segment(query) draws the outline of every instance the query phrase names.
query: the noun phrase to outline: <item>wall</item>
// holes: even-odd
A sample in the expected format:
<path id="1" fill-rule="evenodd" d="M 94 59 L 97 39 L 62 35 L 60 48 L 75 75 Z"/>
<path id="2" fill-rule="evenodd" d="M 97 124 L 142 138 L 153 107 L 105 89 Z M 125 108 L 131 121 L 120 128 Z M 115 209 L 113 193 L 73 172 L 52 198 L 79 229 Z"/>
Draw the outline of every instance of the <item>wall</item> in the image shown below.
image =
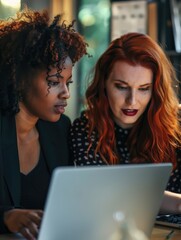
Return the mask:
<path id="1" fill-rule="evenodd" d="M 29 8 L 38 10 L 45 9 L 49 9 L 50 5 L 50 1 L 52 0 L 21 0 L 21 7 L 24 7 L 22 6 L 27 5 Z"/>

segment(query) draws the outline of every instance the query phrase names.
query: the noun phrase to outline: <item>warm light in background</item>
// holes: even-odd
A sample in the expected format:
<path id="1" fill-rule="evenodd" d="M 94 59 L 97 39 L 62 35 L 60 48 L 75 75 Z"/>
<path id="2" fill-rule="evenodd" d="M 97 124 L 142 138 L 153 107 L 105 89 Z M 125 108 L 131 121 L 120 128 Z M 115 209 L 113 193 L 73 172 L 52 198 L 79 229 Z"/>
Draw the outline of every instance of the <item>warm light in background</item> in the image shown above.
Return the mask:
<path id="1" fill-rule="evenodd" d="M 10 7 L 19 9 L 20 8 L 21 0 L 0 0 L 1 4 L 7 7 Z"/>

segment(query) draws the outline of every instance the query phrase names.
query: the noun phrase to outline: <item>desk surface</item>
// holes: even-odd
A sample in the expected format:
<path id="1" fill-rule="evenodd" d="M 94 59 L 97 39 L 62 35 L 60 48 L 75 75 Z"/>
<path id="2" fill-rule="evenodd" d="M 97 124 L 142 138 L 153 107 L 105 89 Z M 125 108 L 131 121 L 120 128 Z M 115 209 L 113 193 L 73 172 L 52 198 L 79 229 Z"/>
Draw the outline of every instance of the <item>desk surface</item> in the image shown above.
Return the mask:
<path id="1" fill-rule="evenodd" d="M 151 240 L 170 240 L 168 239 L 173 240 L 181 240 L 181 230 L 165 227 L 157 226 L 155 226 L 152 233 Z M 171 232 L 173 229 L 173 233 L 169 236 L 171 237 L 168 236 Z"/>
<path id="2" fill-rule="evenodd" d="M 170 238 L 167 238 L 168 234 L 174 229 L 171 228 L 157 226 L 155 227 L 154 227 L 151 238 L 150 240 L 170 240 L 168 239 L 173 240 L 181 240 L 181 230 L 176 230 L 175 228 L 173 233 Z M 5 234 L 7 235 L 0 235 L 0 240 L 23 240 L 25 239 L 17 235 L 9 234 Z"/>

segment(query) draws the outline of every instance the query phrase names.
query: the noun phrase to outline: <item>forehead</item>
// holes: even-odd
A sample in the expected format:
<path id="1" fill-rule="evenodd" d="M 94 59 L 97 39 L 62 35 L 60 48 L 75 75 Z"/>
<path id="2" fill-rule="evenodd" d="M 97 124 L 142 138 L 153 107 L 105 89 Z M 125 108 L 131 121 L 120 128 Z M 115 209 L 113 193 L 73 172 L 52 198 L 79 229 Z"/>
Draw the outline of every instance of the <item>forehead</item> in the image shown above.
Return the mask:
<path id="1" fill-rule="evenodd" d="M 145 67 L 139 64 L 135 65 L 132 65 L 126 62 L 121 61 L 117 61 L 114 65 L 110 74 L 109 77 L 110 80 L 115 80 L 122 81 L 129 84 L 134 84 L 141 85 L 149 83 L 152 83 L 153 74 L 151 69 Z"/>
<path id="2" fill-rule="evenodd" d="M 62 75 L 64 71 L 65 73 L 66 71 L 67 70 L 72 71 L 73 64 L 71 59 L 68 57 L 67 57 L 64 62 L 62 62 L 59 66 L 53 65 L 55 66 L 50 66 L 48 72 L 47 71 L 48 75 L 48 76 L 57 74 L 58 73 Z"/>
<path id="3" fill-rule="evenodd" d="M 67 57 L 66 58 L 63 64 L 63 67 L 67 68 L 68 67 L 72 66 L 73 65 L 72 61 L 69 56 Z"/>

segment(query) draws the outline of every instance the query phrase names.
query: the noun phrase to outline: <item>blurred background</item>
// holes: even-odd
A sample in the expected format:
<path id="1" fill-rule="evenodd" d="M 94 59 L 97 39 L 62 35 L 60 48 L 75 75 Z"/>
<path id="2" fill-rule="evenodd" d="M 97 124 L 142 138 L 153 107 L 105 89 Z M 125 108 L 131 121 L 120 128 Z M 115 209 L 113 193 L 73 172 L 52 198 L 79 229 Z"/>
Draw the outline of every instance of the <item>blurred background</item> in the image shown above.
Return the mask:
<path id="1" fill-rule="evenodd" d="M 70 87 L 71 95 L 66 113 L 72 121 L 78 116 L 79 116 L 84 107 L 84 99 L 85 91 L 89 83 L 88 76 L 97 60 L 107 47 L 110 41 L 117 36 L 129 31 L 139 31 L 148 34 L 162 46 L 171 60 L 176 70 L 178 78 L 178 82 L 174 86 L 176 91 L 181 101 L 181 47 L 177 45 L 178 36 L 179 38 L 178 44 L 181 42 L 181 15 L 181 0 L 136 0 L 132 1 L 120 0 L 0 0 L 0 18 L 2 19 L 7 18 L 12 16 L 25 5 L 32 9 L 40 10 L 45 9 L 49 11 L 51 18 L 58 14 L 63 14 L 63 18 L 69 23 L 75 19 L 76 21 L 75 27 L 84 37 L 87 43 L 89 44 L 88 51 L 92 56 L 90 59 L 86 55 L 74 68 L 73 78 L 74 82 Z M 176 12 L 172 10 L 173 6 L 172 3 L 176 4 Z"/>

